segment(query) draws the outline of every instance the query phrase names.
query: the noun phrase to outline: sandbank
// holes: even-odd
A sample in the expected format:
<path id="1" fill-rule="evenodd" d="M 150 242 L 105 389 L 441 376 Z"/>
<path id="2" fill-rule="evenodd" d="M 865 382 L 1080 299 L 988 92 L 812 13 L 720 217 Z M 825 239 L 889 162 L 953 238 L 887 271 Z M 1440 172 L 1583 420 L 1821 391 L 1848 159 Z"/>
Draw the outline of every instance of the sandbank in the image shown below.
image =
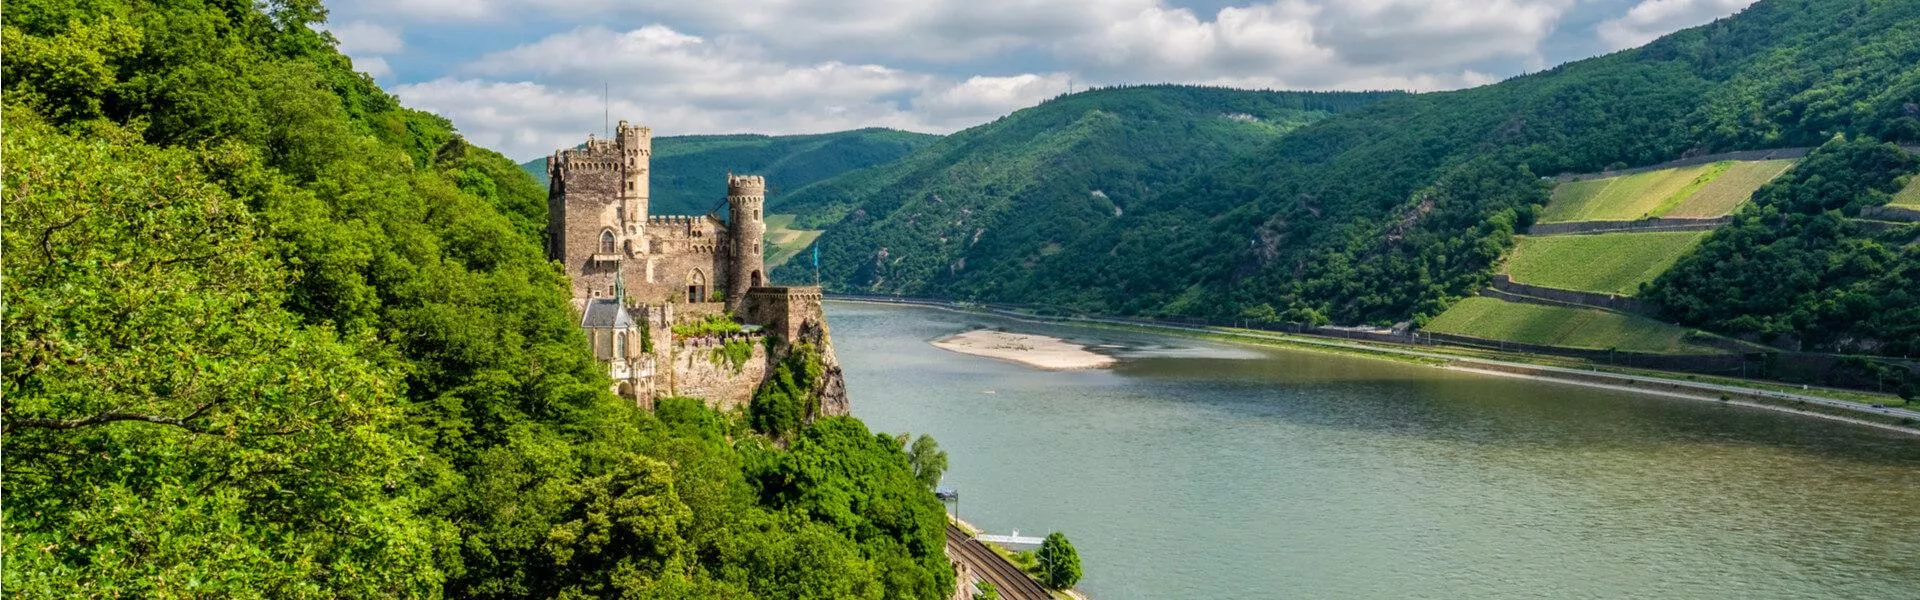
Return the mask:
<path id="1" fill-rule="evenodd" d="M 1052 337 L 982 329 L 960 333 L 932 341 L 932 345 L 950 351 L 1011 361 L 1046 370 L 1072 370 L 1105 368 L 1116 362 L 1112 357 L 1093 352 L 1083 346 Z"/>

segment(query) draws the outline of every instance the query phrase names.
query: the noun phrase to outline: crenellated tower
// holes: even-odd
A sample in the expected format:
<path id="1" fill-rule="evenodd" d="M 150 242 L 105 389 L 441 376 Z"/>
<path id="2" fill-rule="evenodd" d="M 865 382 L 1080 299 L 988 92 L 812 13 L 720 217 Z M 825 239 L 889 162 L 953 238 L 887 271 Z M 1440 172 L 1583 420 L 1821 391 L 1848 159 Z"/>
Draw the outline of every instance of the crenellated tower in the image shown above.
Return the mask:
<path id="1" fill-rule="evenodd" d="M 623 119 L 618 125 L 616 141 L 625 162 L 620 219 L 627 236 L 643 237 L 645 225 L 649 216 L 649 175 L 652 137 L 650 128 L 643 126 L 631 126 Z"/>
<path id="2" fill-rule="evenodd" d="M 728 186 L 730 253 L 729 283 L 726 295 L 728 309 L 738 311 L 749 289 L 766 285 L 764 274 L 764 262 L 762 246 L 766 230 L 763 218 L 763 208 L 765 193 L 765 179 L 761 176 L 739 176 L 729 175 Z"/>

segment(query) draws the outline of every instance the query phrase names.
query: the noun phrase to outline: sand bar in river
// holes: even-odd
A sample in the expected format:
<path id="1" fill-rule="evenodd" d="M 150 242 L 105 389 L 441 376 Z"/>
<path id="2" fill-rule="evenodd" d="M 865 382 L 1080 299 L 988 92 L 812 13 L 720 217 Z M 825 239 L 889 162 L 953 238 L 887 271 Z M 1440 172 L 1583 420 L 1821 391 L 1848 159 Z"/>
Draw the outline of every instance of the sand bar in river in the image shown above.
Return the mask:
<path id="1" fill-rule="evenodd" d="M 981 329 L 960 333 L 932 341 L 934 346 L 951 351 L 1012 361 L 1047 370 L 1069 370 L 1102 368 L 1110 366 L 1115 362 L 1114 358 L 1090 351 L 1083 346 L 1052 337 Z"/>

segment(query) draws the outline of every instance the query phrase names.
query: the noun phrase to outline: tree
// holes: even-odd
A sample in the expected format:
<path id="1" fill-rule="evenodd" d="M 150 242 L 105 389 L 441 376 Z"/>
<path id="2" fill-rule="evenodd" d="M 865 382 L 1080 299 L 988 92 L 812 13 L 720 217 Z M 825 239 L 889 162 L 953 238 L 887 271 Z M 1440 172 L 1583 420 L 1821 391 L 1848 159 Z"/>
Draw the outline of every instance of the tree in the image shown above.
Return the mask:
<path id="1" fill-rule="evenodd" d="M 1000 597 L 995 586 L 991 582 L 982 580 L 976 584 L 976 593 L 972 595 L 972 600 L 999 600 Z"/>
<path id="2" fill-rule="evenodd" d="M 1041 578 L 1043 583 L 1054 589 L 1069 589 L 1079 581 L 1082 575 L 1081 564 L 1077 552 L 1062 532 L 1053 532 L 1046 537 L 1039 551 Z"/>
<path id="3" fill-rule="evenodd" d="M 916 479 L 929 489 L 937 485 L 948 467 L 948 454 L 941 450 L 932 436 L 922 433 L 907 450 L 909 461 Z"/>

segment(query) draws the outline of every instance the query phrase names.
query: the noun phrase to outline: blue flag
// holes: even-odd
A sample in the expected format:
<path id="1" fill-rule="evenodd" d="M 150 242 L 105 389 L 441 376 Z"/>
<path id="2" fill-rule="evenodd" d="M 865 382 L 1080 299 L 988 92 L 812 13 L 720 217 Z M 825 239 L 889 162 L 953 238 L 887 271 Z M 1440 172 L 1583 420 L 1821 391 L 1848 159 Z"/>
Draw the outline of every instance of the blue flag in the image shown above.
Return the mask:
<path id="1" fill-rule="evenodd" d="M 813 265 L 816 270 L 819 266 L 819 248 L 816 244 L 812 249 L 812 253 Z"/>

